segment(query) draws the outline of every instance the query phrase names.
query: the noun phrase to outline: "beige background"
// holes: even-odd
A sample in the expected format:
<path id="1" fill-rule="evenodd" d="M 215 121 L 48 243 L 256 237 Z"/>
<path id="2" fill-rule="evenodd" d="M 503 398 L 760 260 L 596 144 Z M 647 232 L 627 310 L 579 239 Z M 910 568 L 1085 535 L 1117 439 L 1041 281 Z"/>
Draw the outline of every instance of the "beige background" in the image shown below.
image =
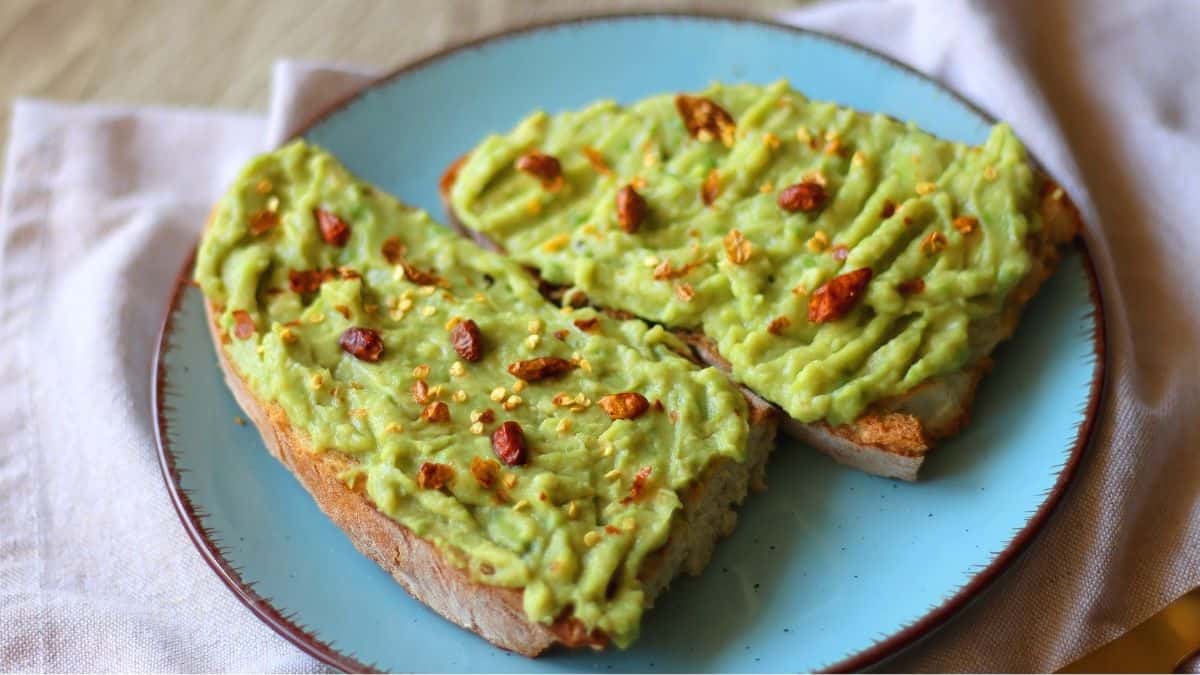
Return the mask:
<path id="1" fill-rule="evenodd" d="M 281 56 L 383 67 L 397 65 L 457 41 L 525 23 L 580 14 L 651 9 L 691 9 L 764 15 L 806 3 L 802 0 L 579 0 L 575 1 L 531 0 L 217 0 L 206 2 L 173 0 L 0 0 L 0 146 L 7 141 L 10 102 L 19 95 L 63 100 L 161 104 L 265 110 L 271 63 Z"/>

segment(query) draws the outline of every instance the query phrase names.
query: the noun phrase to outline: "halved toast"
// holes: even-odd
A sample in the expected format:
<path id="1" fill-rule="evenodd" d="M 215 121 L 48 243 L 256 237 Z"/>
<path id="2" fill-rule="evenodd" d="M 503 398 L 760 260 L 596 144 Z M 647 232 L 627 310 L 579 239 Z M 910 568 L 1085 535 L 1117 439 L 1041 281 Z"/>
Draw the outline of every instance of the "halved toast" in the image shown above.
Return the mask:
<path id="1" fill-rule="evenodd" d="M 736 519 L 734 508 L 761 479 L 777 422 L 773 409 L 674 353 L 682 347 L 660 330 L 583 311 L 565 314 L 540 300 L 535 283 L 516 266 L 452 237 L 439 235 L 430 219 L 355 181 L 329 155 L 297 143 L 253 161 L 209 219 L 197 264 L 218 357 L 228 385 L 273 454 L 292 472 L 357 548 L 392 574 L 409 593 L 445 617 L 505 649 L 533 656 L 555 644 L 598 647 L 633 640 L 637 617 L 680 572 L 699 574 L 718 538 L 729 533 Z M 540 566 L 527 578 L 558 593 L 543 575 L 565 560 L 598 577 L 602 596 L 588 600 L 593 613 L 583 618 L 557 599 L 531 613 L 526 584 L 499 561 Z M 547 381 L 506 378 L 515 393 L 498 401 L 485 370 L 516 353 L 553 354 L 576 349 L 569 372 Z M 655 405 L 618 419 L 584 397 L 551 404 L 550 393 L 569 384 L 581 396 L 632 382 L 628 371 L 639 371 Z M 482 337 L 468 360 L 454 336 L 467 317 L 451 317 L 449 329 L 431 328 L 424 306 L 473 314 Z M 324 344 L 320 339 L 341 331 L 341 321 L 378 328 L 382 353 Z M 506 417 L 522 425 L 528 455 L 512 464 L 486 436 Z M 448 391 L 439 391 L 439 344 L 460 356 L 449 366 Z M 689 445 L 679 460 L 630 444 L 643 439 L 678 454 L 677 436 Z M 430 463 L 454 470 L 448 482 L 421 484 Z M 392 303 L 375 295 L 388 287 L 416 291 Z M 595 349 L 613 350 L 615 364 L 587 364 Z M 726 412 L 719 421 L 700 420 L 694 404 Z M 480 524 L 481 540 L 453 533 L 464 524 Z M 629 613 L 633 622 L 605 622 L 613 608 Z M 535 529 L 526 539 L 503 530 L 513 524 Z M 466 414 L 487 399 L 496 416 Z M 518 318 L 530 320 L 511 336 L 499 330 Z M 617 605 L 608 593 L 628 594 L 639 606 Z M 632 462 L 656 467 L 628 481 Z M 657 376 L 672 386 L 662 392 L 643 379 Z M 384 318 L 369 306 L 374 299 L 390 309 Z M 331 212 L 349 235 L 329 229 Z M 403 321 L 415 322 L 416 332 L 400 333 Z M 503 556 L 505 546 L 525 551 L 515 557 Z M 423 304 L 401 310 L 407 296 Z M 440 403 L 442 417 L 425 413 Z M 491 297 L 504 305 L 487 310 Z"/>
<path id="2" fill-rule="evenodd" d="M 1001 125 L 981 148 L 942 141 L 893 120 L 810 101 L 779 83 L 766 87 L 714 85 L 701 96 L 654 97 L 624 108 L 608 101 L 552 117 L 536 112 L 506 135 L 490 137 L 445 170 L 439 188 L 451 222 L 461 233 L 536 270 L 560 293 L 660 323 L 680 334 L 701 357 L 785 410 L 784 430 L 842 462 L 873 474 L 912 480 L 935 442 L 964 428 L 977 384 L 989 368 L 993 347 L 1013 333 L 1021 310 L 1056 266 L 1060 247 L 1080 230 L 1079 216 L 1062 189 L 1032 167 L 1015 137 Z M 895 364 L 907 385 L 886 387 L 848 405 L 814 412 L 806 401 L 830 398 L 864 372 L 870 381 L 890 366 L 871 369 L 867 351 L 856 363 L 829 366 L 803 356 L 816 343 L 843 345 L 856 324 L 864 328 L 881 313 L 896 313 L 896 324 L 879 344 L 916 321 L 940 321 L 943 308 L 952 308 L 968 327 L 925 332 L 915 357 Z M 844 315 L 813 320 L 814 296 L 855 268 L 874 269 L 863 298 Z M 815 371 L 828 381 L 801 394 L 789 379 Z M 792 367 L 776 368 L 777 382 L 764 378 L 757 354 Z M 735 316 L 715 333 L 709 328 L 714 314 Z M 719 344 L 745 352 L 733 360 Z M 788 286 L 800 300 L 774 289 Z M 949 335 L 953 351 L 936 341 Z M 896 270 L 904 260 L 909 276 Z"/>

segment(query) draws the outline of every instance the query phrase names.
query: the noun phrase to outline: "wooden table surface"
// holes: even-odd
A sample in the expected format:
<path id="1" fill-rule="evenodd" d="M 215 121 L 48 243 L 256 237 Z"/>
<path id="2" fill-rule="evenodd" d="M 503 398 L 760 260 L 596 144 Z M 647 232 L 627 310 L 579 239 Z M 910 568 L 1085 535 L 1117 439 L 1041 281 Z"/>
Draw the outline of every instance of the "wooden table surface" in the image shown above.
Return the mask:
<path id="1" fill-rule="evenodd" d="M 452 43 L 529 22 L 584 14 L 653 9 L 690 9 L 763 15 L 804 4 L 807 0 L 580 0 L 572 2 L 548 0 L 209 0 L 0 0 L 0 147 L 6 144 L 11 100 L 19 95 L 77 102 L 141 103 L 265 110 L 272 61 L 284 57 L 383 67 L 393 66 Z"/>

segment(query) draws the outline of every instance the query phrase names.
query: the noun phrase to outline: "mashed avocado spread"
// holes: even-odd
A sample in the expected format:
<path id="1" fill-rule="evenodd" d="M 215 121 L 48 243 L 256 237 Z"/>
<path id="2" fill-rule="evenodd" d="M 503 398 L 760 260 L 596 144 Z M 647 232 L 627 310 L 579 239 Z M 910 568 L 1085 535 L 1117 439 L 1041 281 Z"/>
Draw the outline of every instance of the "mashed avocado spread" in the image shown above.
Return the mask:
<path id="1" fill-rule="evenodd" d="M 343 480 L 362 484 L 377 508 L 429 541 L 479 583 L 524 589 L 524 607 L 530 619 L 548 623 L 567 612 L 623 647 L 636 637 L 644 596 L 637 574 L 645 558 L 665 543 L 681 494 L 715 458 L 743 459 L 748 436 L 747 402 L 719 371 L 698 368 L 676 353 L 684 348 L 671 333 L 636 320 L 618 321 L 589 310 L 558 309 L 541 298 L 536 283 L 517 263 L 484 251 L 357 179 L 324 151 L 297 142 L 251 161 L 217 207 L 199 250 L 195 276 L 214 311 L 225 352 L 259 401 L 281 405 L 291 423 L 318 450 L 337 449 L 358 461 Z M 520 449 L 507 422 L 519 425 Z M 493 433 L 502 435 L 503 451 L 494 449 Z M 603 405 L 620 393 L 622 405 Z"/>
<path id="2" fill-rule="evenodd" d="M 928 379 L 957 371 L 983 354 L 972 353 L 972 327 L 998 313 L 1034 264 L 1025 242 L 1042 227 L 1036 208 L 1035 177 L 1023 147 L 1007 125 L 996 125 L 982 147 L 944 141 L 893 119 L 809 100 L 782 82 L 770 85 L 715 85 L 695 97 L 656 96 L 626 107 L 607 101 L 553 116 L 536 111 L 507 134 L 488 137 L 468 154 L 451 189 L 451 207 L 464 225 L 490 237 L 522 263 L 536 267 L 548 282 L 578 289 L 599 306 L 622 309 L 673 328 L 700 330 L 713 341 L 737 378 L 802 421 L 852 422 L 873 402 L 908 391 Z"/>

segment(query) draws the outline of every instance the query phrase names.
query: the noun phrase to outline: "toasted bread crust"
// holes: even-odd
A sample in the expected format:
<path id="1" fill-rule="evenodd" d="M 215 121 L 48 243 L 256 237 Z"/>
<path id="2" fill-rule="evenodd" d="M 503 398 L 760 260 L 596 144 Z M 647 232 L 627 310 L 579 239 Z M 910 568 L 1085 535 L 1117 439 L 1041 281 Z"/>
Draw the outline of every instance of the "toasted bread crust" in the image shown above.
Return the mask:
<path id="1" fill-rule="evenodd" d="M 989 355 L 996 345 L 1013 334 L 1023 308 L 1052 273 L 1060 256 L 1058 245 L 1071 241 L 1083 228 L 1078 211 L 1061 187 L 1047 176 L 1038 175 L 1039 208 L 1043 223 L 1042 236 L 1029 239 L 1028 246 L 1034 260 L 1034 268 L 1014 291 L 996 320 L 979 332 L 983 336 L 970 346 L 974 358 L 970 366 L 956 373 L 926 381 L 906 393 L 880 401 L 849 425 L 831 426 L 824 422 L 805 423 L 781 414 L 783 431 L 850 467 L 879 476 L 915 481 L 925 458 L 936 440 L 959 433 L 969 422 L 969 410 L 978 385 L 992 365 Z M 468 229 L 456 214 L 449 196 L 459 170 L 470 154 L 463 154 L 450 165 L 439 180 L 439 192 L 450 223 L 454 230 L 493 251 L 504 253 L 503 247 L 482 233 Z M 700 359 L 728 373 L 731 365 L 720 354 L 714 341 L 699 332 L 676 331 L 693 349 Z"/>
<path id="2" fill-rule="evenodd" d="M 236 400 L 258 429 L 269 452 L 297 477 L 325 514 L 346 533 L 356 548 L 391 574 L 409 594 L 449 620 L 500 647 L 533 658 L 552 646 L 605 648 L 609 640 L 601 632 L 589 632 L 578 620 L 564 616 L 549 626 L 530 621 L 523 611 L 522 590 L 474 583 L 466 571 L 452 565 L 434 545 L 373 507 L 361 480 L 350 486 L 338 477 L 357 463 L 352 457 L 333 450 L 314 452 L 308 440 L 292 426 L 280 405 L 257 400 L 222 348 L 223 338 L 216 323 L 214 307 L 205 300 L 208 323 L 225 379 Z M 712 463 L 697 482 L 682 495 L 684 505 L 681 516 L 676 518 L 666 545 L 644 563 L 641 572 L 648 606 L 681 570 L 696 575 L 705 567 L 717 540 L 729 534 L 737 520 L 732 507 L 741 502 L 751 486 L 762 484 L 766 457 L 773 445 L 777 416 L 770 407 L 750 397 L 750 431 L 745 462 L 719 461 Z"/>
<path id="3" fill-rule="evenodd" d="M 300 480 L 324 513 L 349 536 L 356 548 L 386 570 L 413 596 L 448 619 L 499 646 L 533 657 L 557 642 L 572 645 L 588 643 L 587 632 L 564 622 L 549 627 L 529 621 L 524 614 L 520 590 L 475 584 L 465 571 L 451 565 L 430 541 L 422 539 L 372 506 L 360 480 L 351 489 L 337 476 L 355 465 L 353 458 L 336 451 L 314 452 L 277 404 L 259 402 L 221 348 L 217 349 L 218 359 L 227 384 L 244 411 L 259 430 L 269 452 Z M 221 345 L 221 336 L 213 320 L 213 308 L 206 302 L 215 344 Z"/>

